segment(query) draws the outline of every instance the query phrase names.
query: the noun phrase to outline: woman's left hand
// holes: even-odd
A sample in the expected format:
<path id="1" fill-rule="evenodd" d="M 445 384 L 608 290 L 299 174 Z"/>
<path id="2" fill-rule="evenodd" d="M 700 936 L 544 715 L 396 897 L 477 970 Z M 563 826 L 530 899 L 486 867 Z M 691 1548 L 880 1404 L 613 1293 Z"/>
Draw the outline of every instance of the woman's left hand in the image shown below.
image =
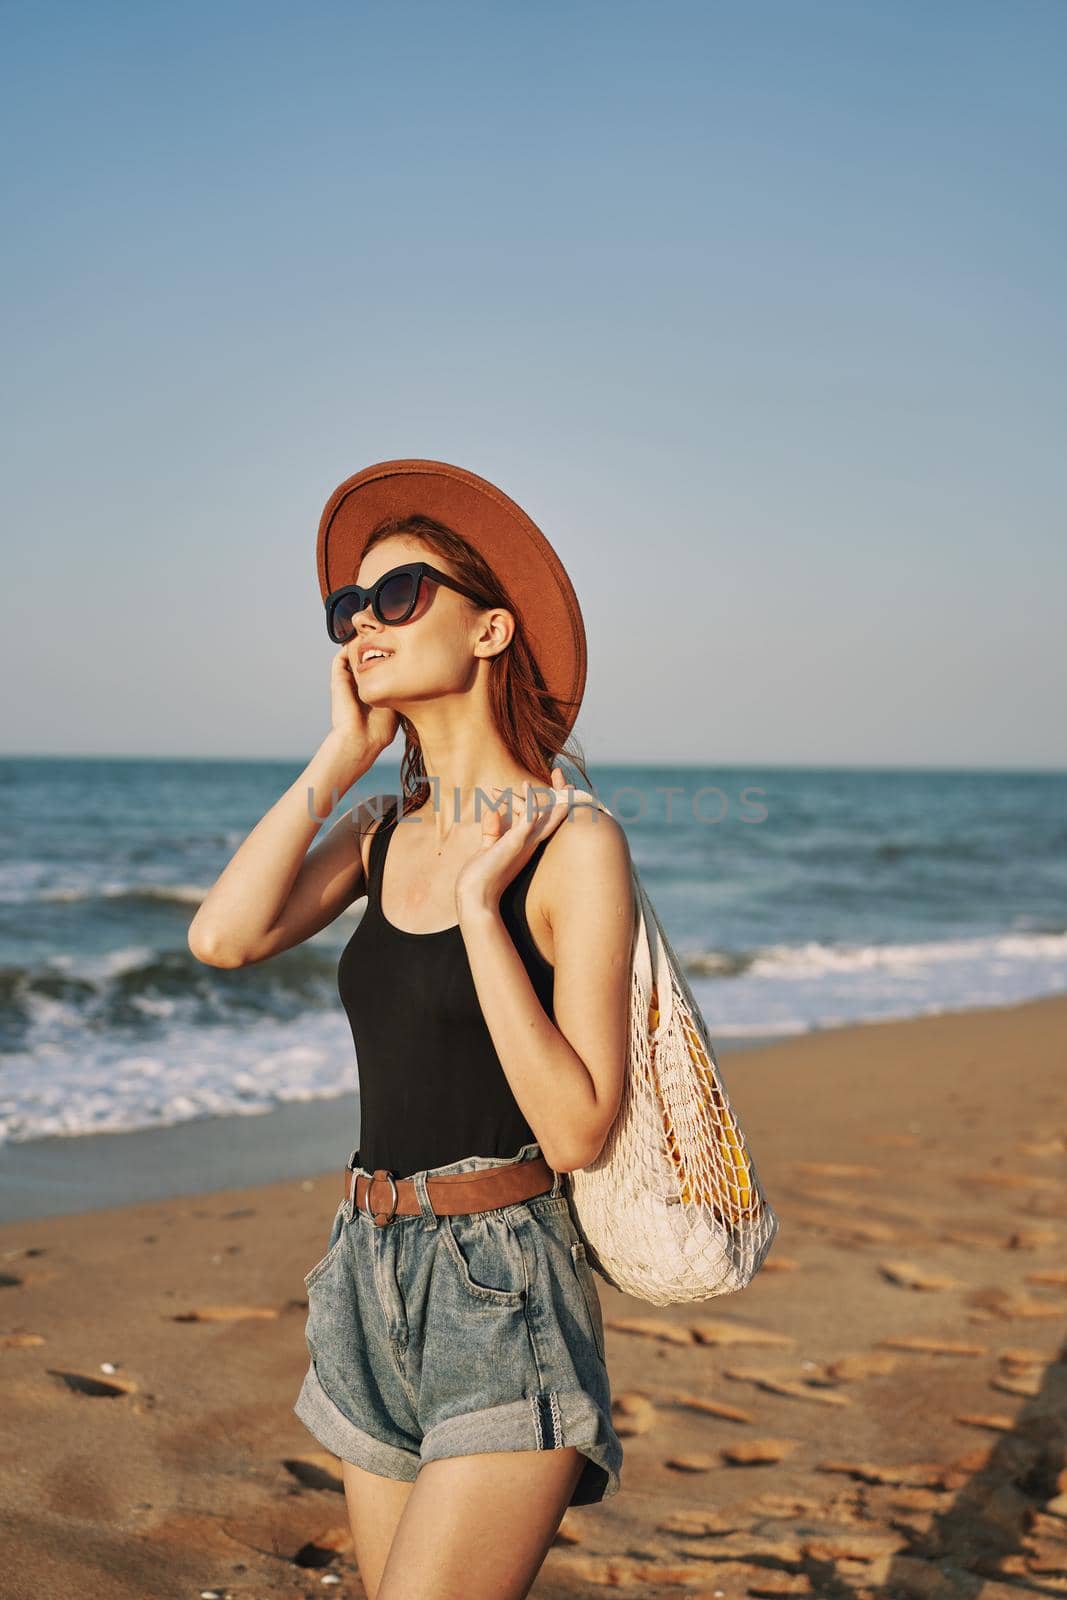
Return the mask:
<path id="1" fill-rule="evenodd" d="M 482 816 L 482 844 L 457 875 L 455 890 L 457 915 L 461 923 L 465 916 L 477 915 L 487 909 L 496 911 L 503 891 L 527 862 L 539 844 L 559 827 L 568 814 L 569 802 L 578 791 L 566 784 L 562 770 L 557 766 L 552 769 L 551 780 L 554 793 L 550 799 L 542 799 L 544 786 L 539 786 L 528 807 L 527 798 L 533 788 L 528 783 L 510 791 L 510 819 L 506 820 L 504 810 L 484 809 Z M 495 795 L 504 793 L 497 787 Z"/>

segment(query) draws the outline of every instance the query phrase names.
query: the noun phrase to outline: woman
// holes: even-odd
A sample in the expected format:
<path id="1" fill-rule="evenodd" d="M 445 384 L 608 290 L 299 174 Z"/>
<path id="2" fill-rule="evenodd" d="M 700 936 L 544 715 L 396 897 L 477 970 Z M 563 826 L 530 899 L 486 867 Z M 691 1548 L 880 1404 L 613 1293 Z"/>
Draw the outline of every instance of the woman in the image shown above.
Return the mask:
<path id="1" fill-rule="evenodd" d="M 617 1491 L 623 1449 L 612 1425 L 599 1296 L 572 1215 L 562 1175 L 595 1160 L 620 1106 L 627 1052 L 633 910 L 628 842 L 614 819 L 576 800 L 555 760 L 574 722 L 585 681 L 584 634 L 576 598 L 556 554 L 528 517 L 492 484 L 442 462 L 383 462 L 344 482 L 329 500 L 319 528 L 319 577 L 333 641 L 332 727 L 310 765 L 246 839 L 196 914 L 188 940 L 198 958 L 223 967 L 263 961 L 315 934 L 363 894 L 369 904 L 339 963 L 338 983 L 356 1044 L 361 1110 L 360 1146 L 350 1154 L 325 1256 L 307 1273 L 309 1368 L 294 1408 L 315 1437 L 341 1460 L 357 1563 L 370 1600 L 527 1596 L 568 1505 L 591 1503 Z M 310 851 L 319 820 L 366 771 L 404 727 L 400 804 L 380 795 L 348 811 Z"/>

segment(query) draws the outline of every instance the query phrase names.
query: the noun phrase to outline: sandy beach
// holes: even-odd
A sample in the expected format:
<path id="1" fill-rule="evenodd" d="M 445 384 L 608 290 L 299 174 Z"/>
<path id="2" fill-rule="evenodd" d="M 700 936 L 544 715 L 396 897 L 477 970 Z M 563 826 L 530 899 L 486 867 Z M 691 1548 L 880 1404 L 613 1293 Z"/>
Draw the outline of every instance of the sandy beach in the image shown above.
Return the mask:
<path id="1" fill-rule="evenodd" d="M 744 1293 L 661 1310 L 600 1286 L 617 1423 L 626 1448 L 622 1492 L 604 1504 L 569 1511 L 533 1592 L 540 1600 L 617 1591 L 633 1596 L 1001 1596 L 1067 1591 L 1067 996 L 1018 1005 L 843 1028 L 719 1057 L 781 1227 L 765 1267 Z M 73 1593 L 93 1599 L 361 1595 L 338 1471 L 290 1410 L 307 1365 L 302 1276 L 319 1257 L 340 1190 L 350 1120 L 340 1119 L 317 1166 L 284 1181 L 7 1223 L 1 1226 L 4 1600 Z"/>

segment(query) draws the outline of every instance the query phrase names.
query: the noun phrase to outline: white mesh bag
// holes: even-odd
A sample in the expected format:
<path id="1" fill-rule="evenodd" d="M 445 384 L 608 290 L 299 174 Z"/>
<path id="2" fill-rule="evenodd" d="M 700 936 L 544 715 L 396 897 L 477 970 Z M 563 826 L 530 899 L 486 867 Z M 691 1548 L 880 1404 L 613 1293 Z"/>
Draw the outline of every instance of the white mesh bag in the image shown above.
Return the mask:
<path id="1" fill-rule="evenodd" d="M 620 1109 L 595 1163 L 562 1175 L 589 1262 L 607 1282 L 627 1294 L 657 1304 L 697 1301 L 745 1288 L 761 1265 L 778 1230 L 778 1218 L 765 1198 L 739 1122 L 732 1111 L 704 1019 L 632 862 L 635 901 L 629 1059 Z"/>

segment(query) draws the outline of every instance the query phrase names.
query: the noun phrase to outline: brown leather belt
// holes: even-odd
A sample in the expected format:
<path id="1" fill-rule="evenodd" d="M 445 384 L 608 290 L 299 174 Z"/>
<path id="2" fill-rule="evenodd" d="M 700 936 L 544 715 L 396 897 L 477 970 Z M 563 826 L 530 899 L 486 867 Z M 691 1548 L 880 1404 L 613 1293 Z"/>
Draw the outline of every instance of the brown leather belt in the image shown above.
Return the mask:
<path id="1" fill-rule="evenodd" d="M 542 1155 L 532 1159 L 464 1173 L 446 1174 L 426 1179 L 427 1195 L 436 1215 L 450 1215 L 487 1210 L 507 1205 L 542 1194 L 552 1186 L 556 1175 Z M 347 1165 L 344 1170 L 343 1191 L 377 1226 L 384 1226 L 396 1216 L 419 1216 L 421 1209 L 413 1179 L 397 1178 L 387 1169 L 375 1169 L 370 1179 Z M 376 1201 L 379 1197 L 388 1205 L 386 1210 L 371 1210 L 371 1189 Z"/>

